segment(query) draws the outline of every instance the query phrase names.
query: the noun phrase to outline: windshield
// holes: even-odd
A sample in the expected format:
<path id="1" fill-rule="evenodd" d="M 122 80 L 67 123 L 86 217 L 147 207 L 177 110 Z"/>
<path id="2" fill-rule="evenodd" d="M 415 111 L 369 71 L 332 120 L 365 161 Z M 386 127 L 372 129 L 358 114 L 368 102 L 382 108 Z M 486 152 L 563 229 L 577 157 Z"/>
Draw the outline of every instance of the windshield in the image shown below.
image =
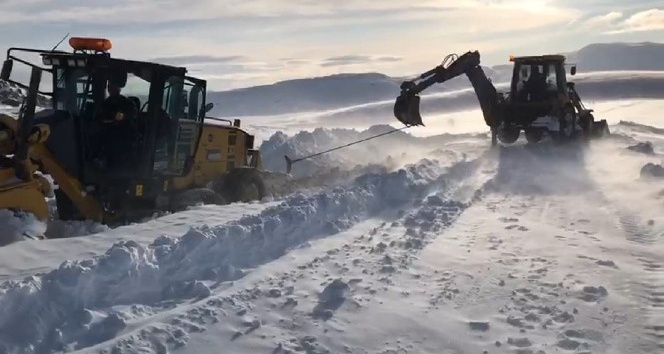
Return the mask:
<path id="1" fill-rule="evenodd" d="M 55 71 L 55 76 L 56 84 L 54 92 L 54 98 L 55 108 L 59 110 L 65 110 L 75 116 L 81 116 L 85 108 L 94 104 L 94 100 L 92 79 L 84 69 L 70 69 L 66 70 L 58 67 Z"/>

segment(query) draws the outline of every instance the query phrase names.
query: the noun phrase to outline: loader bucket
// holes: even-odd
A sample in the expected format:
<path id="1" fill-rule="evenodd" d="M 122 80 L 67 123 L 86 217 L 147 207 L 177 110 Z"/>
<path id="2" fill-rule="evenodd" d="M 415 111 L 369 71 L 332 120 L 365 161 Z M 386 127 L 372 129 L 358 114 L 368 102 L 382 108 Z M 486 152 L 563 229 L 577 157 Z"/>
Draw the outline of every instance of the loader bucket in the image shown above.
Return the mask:
<path id="1" fill-rule="evenodd" d="M 416 126 L 420 125 L 424 126 L 420 112 L 420 97 L 415 95 L 406 95 L 402 94 L 396 99 L 394 107 L 394 114 L 397 119 L 404 124 L 408 126 Z"/>
<path id="2" fill-rule="evenodd" d="M 591 137 L 595 139 L 599 139 L 604 138 L 610 135 L 610 131 L 606 120 L 599 120 L 601 121 L 593 122 L 592 125 L 592 130 Z"/>

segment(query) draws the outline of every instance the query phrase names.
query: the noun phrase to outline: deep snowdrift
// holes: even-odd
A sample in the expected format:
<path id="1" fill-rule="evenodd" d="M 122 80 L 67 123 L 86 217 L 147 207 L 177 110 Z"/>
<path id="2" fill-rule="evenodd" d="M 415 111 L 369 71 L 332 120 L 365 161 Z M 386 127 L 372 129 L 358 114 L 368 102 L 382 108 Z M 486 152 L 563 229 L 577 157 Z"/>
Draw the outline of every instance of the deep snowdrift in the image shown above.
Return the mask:
<path id="1" fill-rule="evenodd" d="M 0 233 L 2 234 L 0 238 L 0 247 L 16 242 L 26 240 L 30 240 L 36 237 L 43 235 L 46 229 L 46 225 L 40 222 L 32 215 L 24 215 L 26 214 L 17 215 L 14 213 L 7 210 L 0 210 Z"/>
<path id="2" fill-rule="evenodd" d="M 179 238 L 162 236 L 146 247 L 132 241 L 116 243 L 102 256 L 91 259 L 65 262 L 57 270 L 30 277 L 21 282 L 8 282 L 0 285 L 0 349 L 9 353 L 53 353 L 68 347 L 85 348 L 109 339 L 127 329 L 127 322 L 139 312 L 153 313 L 166 309 L 168 302 L 209 296 L 214 283 L 241 278 L 246 269 L 280 257 L 285 251 L 310 239 L 332 234 L 348 228 L 362 219 L 422 198 L 433 188 L 438 188 L 445 167 L 435 161 L 423 160 L 418 164 L 387 174 L 373 174 L 362 176 L 346 188 L 338 188 L 309 197 L 296 195 L 256 216 L 249 216 L 223 226 L 213 227 L 193 227 L 191 231 Z M 461 162 L 453 166 L 452 172 L 467 169 L 467 163 Z"/>
<path id="3" fill-rule="evenodd" d="M 291 175 L 298 177 L 309 176 L 332 169 L 350 170 L 359 165 L 363 166 L 373 164 L 384 166 L 389 169 L 393 169 L 405 163 L 417 161 L 421 156 L 439 157 L 443 155 L 449 156 L 459 155 L 454 152 L 440 150 L 447 144 L 467 138 L 472 135 L 457 135 L 453 136 L 446 134 L 430 137 L 425 139 L 412 136 L 404 131 L 396 131 L 387 135 L 305 160 L 293 164 Z M 285 172 L 286 164 L 284 156 L 288 156 L 292 159 L 304 157 L 348 144 L 377 135 L 394 131 L 396 129 L 388 125 L 374 125 L 365 130 L 334 128 L 317 128 L 312 131 L 301 131 L 292 137 L 280 131 L 261 143 L 260 150 L 263 158 L 264 168 L 272 171 Z"/>
<path id="4" fill-rule="evenodd" d="M 0 353 L 52 353 L 82 349 L 119 353 L 195 353 L 223 349 L 239 353 L 305 351 L 320 353 L 351 351 L 437 353 L 443 348 L 482 352 L 528 350 L 601 350 L 621 341 L 608 334 L 619 330 L 629 346 L 646 325 L 650 338 L 657 338 L 656 313 L 641 312 L 632 297 L 649 297 L 643 307 L 652 312 L 659 295 L 657 228 L 661 222 L 661 200 L 651 194 L 658 181 L 637 182 L 641 165 L 660 158 L 626 148 L 650 140 L 657 155 L 664 141 L 656 128 L 626 121 L 615 126 L 616 137 L 592 143 L 587 151 L 520 146 L 502 149 L 496 154 L 488 153 L 484 136 L 414 138 L 406 133 L 374 141 L 377 155 L 389 150 L 439 147 L 438 159 L 422 160 L 407 167 L 348 178 L 342 185 L 306 195 L 298 193 L 262 211 L 216 225 L 204 216 L 187 232 L 159 236 L 146 225 L 135 225 L 113 232 L 126 232 L 125 239 L 110 246 L 102 234 L 94 240 L 96 251 L 78 253 L 55 269 L 47 266 L 31 272 L 4 266 L 3 271 L 28 276 L 0 284 Z M 275 148 L 313 150 L 363 132 L 325 129 L 290 140 L 283 136 L 270 144 Z M 333 164 L 340 159 L 369 153 L 360 149 L 325 162 Z M 226 214 L 234 205 L 208 211 Z M 623 230 L 636 245 L 625 245 Z M 648 205 L 649 211 L 639 214 L 637 205 Z M 59 242 L 52 247 L 66 250 L 68 243 Z M 173 221 L 187 222 L 184 216 L 172 215 Z M 634 280 L 624 292 L 623 279 Z M 358 328 L 368 329 L 367 336 L 358 335 Z M 641 262 L 654 274 L 640 270 Z M 277 161 L 283 152 L 273 152 Z M 652 237 L 652 244 L 640 245 Z"/>

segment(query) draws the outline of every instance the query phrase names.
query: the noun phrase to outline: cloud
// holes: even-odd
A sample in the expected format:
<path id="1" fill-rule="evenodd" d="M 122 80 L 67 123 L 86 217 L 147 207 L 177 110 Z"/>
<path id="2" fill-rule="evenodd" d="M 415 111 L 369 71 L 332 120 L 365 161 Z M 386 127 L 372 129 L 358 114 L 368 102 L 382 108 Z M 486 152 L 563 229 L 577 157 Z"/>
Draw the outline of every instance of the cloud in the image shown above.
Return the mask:
<path id="1" fill-rule="evenodd" d="M 239 55 L 227 56 L 199 55 L 187 55 L 183 56 L 160 57 L 148 59 L 151 61 L 163 64 L 170 65 L 184 65 L 209 64 L 214 64 L 234 62 L 238 62 L 248 59 L 244 56 Z"/>
<path id="2" fill-rule="evenodd" d="M 116 0 L 111 3 L 105 0 L 0 0 L 3 13 L 0 17 L 0 31 L 13 34 L 0 39 L 0 48 L 19 45 L 51 48 L 67 31 L 73 36 L 105 36 L 113 41 L 112 56 L 184 66 L 202 78 L 208 78 L 221 87 L 268 83 L 278 80 L 352 72 L 379 71 L 391 75 L 402 75 L 429 68 L 449 53 L 476 49 L 481 51 L 483 64 L 501 63 L 513 52 L 549 52 L 584 46 L 596 39 L 605 40 L 600 34 L 612 32 L 616 41 L 632 37 L 628 33 L 637 33 L 639 37 L 656 39 L 657 33 L 644 32 L 661 27 L 661 0 L 422 0 L 409 2 L 401 0 L 356 0 L 332 1 L 309 0 Z M 27 25 L 32 31 L 22 31 Z"/>
<path id="3" fill-rule="evenodd" d="M 664 10 L 655 8 L 636 13 L 632 15 L 619 24 L 617 29 L 609 33 L 642 32 L 647 31 L 660 31 L 664 30 Z"/>
<path id="4" fill-rule="evenodd" d="M 291 58 L 283 58 L 279 60 L 287 65 L 292 66 L 308 65 L 312 63 L 311 62 L 310 60 L 299 59 Z"/>
<path id="5" fill-rule="evenodd" d="M 393 56 L 380 56 L 358 55 L 344 55 L 340 56 L 336 56 L 327 58 L 323 60 L 319 65 L 323 67 L 338 66 L 342 66 L 360 64 L 367 64 L 385 62 L 397 62 L 402 60 L 402 58 Z"/>
<path id="6" fill-rule="evenodd" d="M 585 21 L 584 26 L 589 29 L 605 28 L 611 26 L 613 26 L 624 16 L 622 12 L 617 12 L 613 11 L 606 14 L 592 17 Z"/>
<path id="7" fill-rule="evenodd" d="M 183 0 L 116 0 L 111 7 L 107 1 L 89 0 L 82 6 L 70 0 L 47 2 L 43 0 L 29 0 L 22 2 L 11 0 L 12 5 L 5 8 L 0 23 L 36 22 L 43 23 L 68 23 L 91 24 L 144 24 L 167 23 L 178 21 L 190 21 L 217 20 L 231 18 L 296 17 L 302 18 L 391 12 L 402 15 L 415 11 L 426 11 L 430 12 L 460 9 L 484 9 L 509 10 L 548 11 L 554 9 L 546 0 L 506 0 L 497 2 L 485 0 L 460 0 L 452 2 L 433 0 L 420 0 L 416 2 L 406 2 L 399 0 L 385 0 L 378 2 L 370 0 L 346 0 L 342 2 L 303 0 L 199 0 L 195 1 Z"/>
<path id="8" fill-rule="evenodd" d="M 622 12 L 613 11 L 605 14 L 592 17 L 585 21 L 584 28 L 598 30 L 604 34 L 621 34 L 639 32 L 656 31 L 660 31 L 664 30 L 664 10 L 654 8 L 636 12 L 628 17 Z"/>
<path id="9" fill-rule="evenodd" d="M 431 7 L 442 8 L 447 6 L 436 5 L 437 1 L 422 1 L 417 4 L 404 5 L 401 1 L 387 0 L 377 4 L 368 0 L 348 0 L 342 3 L 322 1 L 298 0 L 285 1 L 281 0 L 199 0 L 195 1 L 183 0 L 117 0 L 109 7 L 107 1 L 91 0 L 82 6 L 74 3 L 69 7 L 66 0 L 50 3 L 43 0 L 29 0 L 25 2 L 10 0 L 9 6 L 4 6 L 5 12 L 0 20 L 1 23 L 33 22 L 103 24 L 152 23 L 169 23 L 175 21 L 189 21 L 216 20 L 228 18 L 249 17 L 253 18 L 294 16 L 298 17 L 325 16 L 349 12 L 378 11 L 404 11 Z M 38 3 L 39 7 L 29 6 Z"/>

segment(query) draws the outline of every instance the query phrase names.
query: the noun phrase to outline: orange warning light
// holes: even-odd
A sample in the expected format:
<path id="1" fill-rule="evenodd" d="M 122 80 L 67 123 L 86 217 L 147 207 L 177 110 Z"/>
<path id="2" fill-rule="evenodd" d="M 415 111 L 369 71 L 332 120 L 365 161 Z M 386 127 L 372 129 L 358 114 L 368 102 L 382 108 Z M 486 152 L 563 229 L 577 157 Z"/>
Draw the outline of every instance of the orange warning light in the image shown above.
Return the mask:
<path id="1" fill-rule="evenodd" d="M 93 38 L 77 37 L 73 37 L 69 39 L 70 46 L 75 50 L 89 50 L 101 52 L 105 52 L 111 49 L 112 45 L 110 40 L 102 38 Z"/>
<path id="2" fill-rule="evenodd" d="M 515 56 L 514 55 L 510 55 L 509 57 L 509 61 L 512 62 L 516 61 L 515 60 Z"/>

